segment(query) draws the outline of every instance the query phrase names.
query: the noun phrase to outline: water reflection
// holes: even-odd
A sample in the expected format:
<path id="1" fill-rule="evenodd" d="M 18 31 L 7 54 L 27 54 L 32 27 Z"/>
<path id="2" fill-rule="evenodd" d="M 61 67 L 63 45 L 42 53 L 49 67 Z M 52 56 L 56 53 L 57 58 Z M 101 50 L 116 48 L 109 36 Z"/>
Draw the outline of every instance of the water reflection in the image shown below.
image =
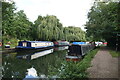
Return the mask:
<path id="1" fill-rule="evenodd" d="M 61 68 L 62 64 L 60 64 L 64 61 L 66 61 L 66 57 L 65 59 L 67 51 L 67 50 L 62 49 L 61 51 L 59 48 L 57 52 L 55 49 L 48 49 L 50 50 L 42 51 L 21 51 L 7 54 L 3 54 L 3 64 L 2 62 L 3 68 L 2 73 L 4 78 L 20 78 L 24 79 L 26 76 L 27 69 L 31 69 L 31 67 L 34 67 L 37 72 L 37 76 L 42 78 L 43 77 L 50 77 L 52 78 L 57 77 L 59 76 L 56 76 L 60 74 L 58 73 L 60 68 Z M 48 54 L 43 56 L 44 52 L 46 54 Z M 64 48 L 66 49 L 65 46 Z"/>
<path id="2" fill-rule="evenodd" d="M 32 67 L 32 68 L 27 69 L 27 72 L 28 70 L 26 77 L 25 75 L 25 79 L 22 80 L 26 80 L 26 78 L 39 78 L 37 74 L 37 73 L 36 69 Z"/>
<path id="3" fill-rule="evenodd" d="M 64 46 L 60 47 L 55 47 L 54 50 L 56 51 L 60 50 L 64 50 L 68 49 L 68 46 Z"/>
<path id="4" fill-rule="evenodd" d="M 30 60 L 38 58 L 51 53 L 53 52 L 53 49 L 48 49 L 50 50 L 47 50 L 39 52 L 32 52 L 28 54 L 24 55 L 19 55 L 18 53 L 17 58 L 21 59 L 25 59 Z"/>

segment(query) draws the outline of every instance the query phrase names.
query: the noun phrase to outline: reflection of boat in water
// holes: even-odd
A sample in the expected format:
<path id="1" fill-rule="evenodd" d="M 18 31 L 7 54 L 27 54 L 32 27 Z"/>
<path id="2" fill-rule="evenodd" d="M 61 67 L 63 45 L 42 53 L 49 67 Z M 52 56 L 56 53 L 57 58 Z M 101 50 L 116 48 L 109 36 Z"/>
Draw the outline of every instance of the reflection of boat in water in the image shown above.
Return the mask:
<path id="1" fill-rule="evenodd" d="M 80 56 L 73 56 L 67 55 L 66 57 L 66 61 L 79 61 L 83 58 Z"/>
<path id="2" fill-rule="evenodd" d="M 17 44 L 19 45 L 15 48 L 18 49 L 41 49 L 42 47 L 42 49 L 50 47 L 53 47 L 54 46 L 53 42 L 47 41 L 21 41 Z"/>
<path id="3" fill-rule="evenodd" d="M 68 49 L 68 46 L 64 46 L 60 47 L 54 47 L 55 52 L 56 51 L 60 50 L 64 50 Z"/>
<path id="4" fill-rule="evenodd" d="M 31 59 L 36 59 L 36 58 L 44 56 L 53 52 L 53 49 L 48 49 L 50 50 L 47 50 L 39 52 L 35 52 L 24 55 L 18 55 L 17 58 L 26 59 L 33 60 Z"/>

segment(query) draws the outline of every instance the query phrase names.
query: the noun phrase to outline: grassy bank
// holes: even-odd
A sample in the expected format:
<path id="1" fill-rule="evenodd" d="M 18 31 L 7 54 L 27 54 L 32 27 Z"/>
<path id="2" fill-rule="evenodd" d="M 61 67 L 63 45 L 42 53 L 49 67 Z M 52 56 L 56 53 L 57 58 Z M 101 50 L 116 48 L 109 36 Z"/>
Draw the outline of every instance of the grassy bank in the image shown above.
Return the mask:
<path id="1" fill-rule="evenodd" d="M 114 57 L 120 57 L 120 52 L 113 50 L 109 50 L 109 51 L 113 58 Z"/>
<path id="2" fill-rule="evenodd" d="M 62 78 L 66 78 L 64 79 L 68 78 L 72 80 L 74 80 L 78 78 L 88 78 L 88 73 L 86 72 L 87 68 L 91 66 L 91 61 L 98 51 L 100 49 L 95 49 L 89 52 L 88 53 L 84 58 L 82 61 L 78 62 L 74 62 L 72 61 L 64 63 L 64 65 L 62 69 L 60 77 Z"/>
<path id="3" fill-rule="evenodd" d="M 3 49 L 4 47 L 4 46 L 8 44 L 9 42 L 10 44 L 9 43 L 10 47 L 11 48 L 15 48 L 18 44 L 18 43 L 20 40 L 15 38 L 12 38 L 8 39 L 3 39 L 4 43 L 3 44 Z M 30 41 L 29 39 L 28 41 Z M 21 40 L 21 41 L 22 41 L 23 40 Z"/>
<path id="4" fill-rule="evenodd" d="M 3 42 L 4 40 L 3 47 L 4 49 L 4 46 L 8 44 L 8 42 L 11 48 L 18 46 L 16 45 L 18 45 L 18 41 L 20 40 L 12 38 L 10 39 L 4 39 Z"/>

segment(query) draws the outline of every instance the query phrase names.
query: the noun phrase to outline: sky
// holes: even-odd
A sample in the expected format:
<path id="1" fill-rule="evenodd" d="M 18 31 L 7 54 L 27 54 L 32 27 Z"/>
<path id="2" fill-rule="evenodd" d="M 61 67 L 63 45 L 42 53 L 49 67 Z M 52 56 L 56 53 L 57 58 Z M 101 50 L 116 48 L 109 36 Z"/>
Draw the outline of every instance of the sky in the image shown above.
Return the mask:
<path id="1" fill-rule="evenodd" d="M 44 16 L 49 15 L 53 15 L 57 16 L 57 17 L 63 25 L 63 26 L 67 27 L 68 26 L 72 26 L 81 27 L 82 30 L 86 30 L 84 28 L 84 24 L 86 23 L 87 19 L 87 14 L 93 4 L 93 0 L 13 0 L 16 4 L 17 10 L 24 10 L 25 14 L 26 14 L 28 19 L 33 22 L 37 19 L 38 15 Z"/>

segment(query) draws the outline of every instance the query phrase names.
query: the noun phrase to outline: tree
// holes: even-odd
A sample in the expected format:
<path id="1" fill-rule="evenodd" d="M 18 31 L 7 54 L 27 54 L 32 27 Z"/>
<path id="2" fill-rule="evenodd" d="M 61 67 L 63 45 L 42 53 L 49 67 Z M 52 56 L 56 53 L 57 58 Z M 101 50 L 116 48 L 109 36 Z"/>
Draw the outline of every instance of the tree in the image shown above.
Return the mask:
<path id="1" fill-rule="evenodd" d="M 0 43 L 2 39 L 2 2 L 0 0 Z"/>
<path id="2" fill-rule="evenodd" d="M 15 31 L 13 31 L 14 27 L 14 22 L 13 24 L 14 20 L 14 11 L 16 10 L 15 5 L 14 3 L 2 2 L 2 30 L 3 36 L 10 36 L 14 37 L 15 35 L 14 36 Z"/>
<path id="3" fill-rule="evenodd" d="M 3 19 L 2 23 L 3 25 L 3 29 L 2 27 L 4 38 L 2 39 L 10 41 L 8 40 L 12 38 L 13 38 L 21 40 L 38 40 L 53 41 L 60 40 L 77 41 L 85 41 L 85 32 L 80 29 L 79 27 L 71 26 L 67 27 L 63 27 L 62 22 L 61 24 L 59 20 L 56 16 L 52 15 L 42 16 L 39 15 L 37 19 L 34 21 L 34 25 L 32 22 L 30 22 L 23 10 L 18 11 L 14 11 L 16 10 L 15 5 L 15 3 L 14 2 L 10 3 L 6 2 L 2 2 L 3 4 L 2 9 L 3 7 L 2 11 Z"/>
<path id="4" fill-rule="evenodd" d="M 118 12 L 119 8 L 118 10 L 118 4 L 119 6 L 118 2 L 110 2 L 106 3 L 96 3 L 98 4 L 93 6 L 88 14 L 88 19 L 90 20 L 86 23 L 87 35 L 88 36 L 93 36 L 93 39 L 97 41 L 99 40 L 99 41 L 104 39 L 105 40 L 109 43 L 109 46 L 115 46 L 116 44 L 116 34 L 113 33 L 116 32 L 114 33 L 119 32 L 120 32 L 120 26 L 117 24 L 119 23 L 118 20 L 118 16 L 119 16 Z"/>
<path id="5" fill-rule="evenodd" d="M 58 18 L 57 20 L 57 17 L 52 15 L 48 15 L 44 17 L 39 16 L 37 20 L 36 20 L 34 25 L 35 25 L 36 30 L 37 34 L 37 38 L 40 40 L 57 40 L 62 38 L 63 32 L 62 33 L 63 28 L 61 23 L 60 23 Z"/>
<path id="6" fill-rule="evenodd" d="M 69 41 L 85 41 L 85 32 L 84 32 L 79 28 L 81 27 L 70 26 L 69 27 L 65 27 L 64 30 L 65 39 Z"/>
<path id="7" fill-rule="evenodd" d="M 29 21 L 26 15 L 23 10 L 21 10 L 17 12 L 14 17 L 15 20 L 14 23 L 15 26 L 13 27 L 15 27 L 13 31 L 15 30 L 16 32 L 15 33 L 17 38 L 20 39 L 30 39 L 31 35 L 31 30 L 33 25 L 32 22 Z"/>

